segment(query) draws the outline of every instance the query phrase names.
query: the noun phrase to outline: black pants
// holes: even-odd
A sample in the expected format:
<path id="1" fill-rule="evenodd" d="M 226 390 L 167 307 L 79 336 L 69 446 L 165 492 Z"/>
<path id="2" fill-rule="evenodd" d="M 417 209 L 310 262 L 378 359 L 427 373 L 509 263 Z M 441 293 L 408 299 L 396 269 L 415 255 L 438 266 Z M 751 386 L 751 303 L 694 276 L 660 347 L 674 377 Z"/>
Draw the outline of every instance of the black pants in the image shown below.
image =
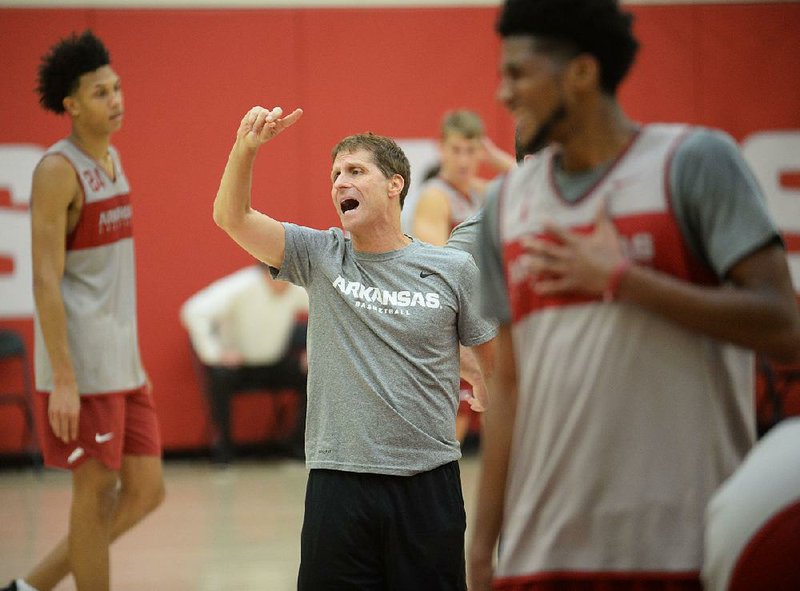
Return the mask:
<path id="1" fill-rule="evenodd" d="M 314 469 L 310 471 L 306 493 L 304 522 L 301 537 L 301 561 L 298 580 L 299 591 L 351 590 L 356 591 L 464 591 L 466 587 L 464 545 L 466 522 L 458 462 L 451 462 L 430 471 L 406 477 Z"/>
<path id="2" fill-rule="evenodd" d="M 234 394 L 250 391 L 291 389 L 298 393 L 297 421 L 286 443 L 289 452 L 295 455 L 302 455 L 305 426 L 306 396 L 307 375 L 300 365 L 299 354 L 305 346 L 305 325 L 297 327 L 288 353 L 276 363 L 268 365 L 232 367 L 218 366 L 205 366 L 207 396 L 209 400 L 215 431 L 214 451 L 214 460 L 226 462 L 233 458 L 233 450 L 231 430 L 231 400 Z"/>

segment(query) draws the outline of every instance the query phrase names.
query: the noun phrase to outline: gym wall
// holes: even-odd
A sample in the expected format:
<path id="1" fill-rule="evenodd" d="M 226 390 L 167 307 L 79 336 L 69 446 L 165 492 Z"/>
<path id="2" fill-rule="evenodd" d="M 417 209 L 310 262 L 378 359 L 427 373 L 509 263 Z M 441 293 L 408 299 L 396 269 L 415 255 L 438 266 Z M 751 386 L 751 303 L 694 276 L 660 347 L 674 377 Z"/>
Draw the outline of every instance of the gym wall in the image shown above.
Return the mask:
<path id="1" fill-rule="evenodd" d="M 405 140 L 435 137 L 440 116 L 447 109 L 465 107 L 482 113 L 494 142 L 511 151 L 513 122 L 495 98 L 499 44 L 493 30 L 495 6 L 395 8 L 0 8 L 0 312 L 0 326 L 21 330 L 32 352 L 32 309 L 28 204 L 31 172 L 42 150 L 69 132 L 68 121 L 40 110 L 34 90 L 39 57 L 60 37 L 90 27 L 106 42 L 123 83 L 126 111 L 123 129 L 113 137 L 132 185 L 137 260 L 140 339 L 145 366 L 151 376 L 167 451 L 207 446 L 205 407 L 192 366 L 188 338 L 177 317 L 180 306 L 194 291 L 252 261 L 212 222 L 211 209 L 220 176 L 241 117 L 252 105 L 302 107 L 306 113 L 297 125 L 260 151 L 254 179 L 254 206 L 280 219 L 326 229 L 339 220 L 330 201 L 330 148 L 343 136 L 367 130 Z M 681 2 L 673 4 L 631 4 L 643 49 L 619 97 L 631 117 L 641 122 L 682 121 L 722 128 L 737 138 L 755 167 L 791 252 L 795 284 L 800 290 L 800 92 L 796 60 L 800 50 L 800 4 L 795 2 L 719 3 L 700 4 Z M 18 409 L 0 406 L 0 453 L 16 453 L 22 440 L 23 422 Z M 239 438 L 268 436 L 265 415 L 239 407 L 235 421 Z M 0 384 L 12 387 L 18 377 L 4 364 L 0 369 Z"/>

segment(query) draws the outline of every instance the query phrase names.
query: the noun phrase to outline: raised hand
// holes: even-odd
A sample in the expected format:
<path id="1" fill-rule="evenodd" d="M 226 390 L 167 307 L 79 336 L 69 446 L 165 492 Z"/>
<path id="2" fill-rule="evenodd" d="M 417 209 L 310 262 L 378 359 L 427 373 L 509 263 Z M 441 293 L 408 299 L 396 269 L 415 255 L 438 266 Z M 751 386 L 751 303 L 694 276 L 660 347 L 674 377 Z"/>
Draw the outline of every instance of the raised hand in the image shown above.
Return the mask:
<path id="1" fill-rule="evenodd" d="M 497 146 L 488 136 L 484 136 L 481 140 L 483 151 L 483 160 L 498 171 L 503 172 L 510 170 L 516 167 L 516 161 L 514 155 L 507 153 Z"/>
<path id="2" fill-rule="evenodd" d="M 237 140 L 254 149 L 269 141 L 284 130 L 294 124 L 303 114 L 302 109 L 297 109 L 287 116 L 283 116 L 282 107 L 274 107 L 271 111 L 260 106 L 255 106 L 244 117 L 237 132 Z"/>

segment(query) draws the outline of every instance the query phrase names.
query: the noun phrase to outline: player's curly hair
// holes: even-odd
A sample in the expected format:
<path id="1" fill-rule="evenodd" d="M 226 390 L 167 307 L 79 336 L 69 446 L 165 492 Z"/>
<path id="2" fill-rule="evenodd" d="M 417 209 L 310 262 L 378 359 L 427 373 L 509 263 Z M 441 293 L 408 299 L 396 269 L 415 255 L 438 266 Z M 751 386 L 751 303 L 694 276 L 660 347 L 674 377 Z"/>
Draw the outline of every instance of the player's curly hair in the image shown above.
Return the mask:
<path id="1" fill-rule="evenodd" d="M 495 27 L 501 37 L 518 36 L 531 36 L 542 42 L 544 47 L 553 51 L 574 55 L 585 53 L 593 55 L 600 65 L 601 88 L 605 93 L 613 95 L 633 64 L 639 45 L 632 31 L 633 15 L 621 10 L 617 0 L 506 0 Z"/>
<path id="2" fill-rule="evenodd" d="M 39 101 L 43 108 L 58 114 L 64 113 L 63 100 L 77 89 L 80 77 L 110 63 L 110 55 L 105 46 L 89 29 L 79 35 L 74 33 L 56 43 L 42 59 L 39 67 L 37 91 L 39 95 Z"/>

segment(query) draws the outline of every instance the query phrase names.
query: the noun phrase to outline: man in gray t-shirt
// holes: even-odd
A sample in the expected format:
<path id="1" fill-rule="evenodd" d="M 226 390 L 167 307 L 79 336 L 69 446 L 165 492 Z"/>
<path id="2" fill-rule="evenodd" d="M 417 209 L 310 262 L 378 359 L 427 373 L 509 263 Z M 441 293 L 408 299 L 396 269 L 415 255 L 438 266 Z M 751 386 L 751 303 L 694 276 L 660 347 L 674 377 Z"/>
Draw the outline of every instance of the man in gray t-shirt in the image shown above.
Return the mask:
<path id="1" fill-rule="evenodd" d="M 481 317 L 477 296 L 478 270 L 470 255 L 414 241 L 400 231 L 400 213 L 410 177 L 408 160 L 394 141 L 371 133 L 347 137 L 333 149 L 332 196 L 346 234 L 338 228 L 323 231 L 279 222 L 249 207 L 251 171 L 258 148 L 299 119 L 301 109 L 283 118 L 281 109 L 253 108 L 242 121 L 214 205 L 214 220 L 250 253 L 271 266 L 276 277 L 304 286 L 309 293 L 308 356 L 309 361 L 306 454 L 309 478 L 301 546 L 299 589 L 388 588 L 464 589 L 464 512 L 458 470 L 459 446 L 454 434 L 459 382 L 459 344 L 472 348 L 487 368 L 495 326 Z"/>

